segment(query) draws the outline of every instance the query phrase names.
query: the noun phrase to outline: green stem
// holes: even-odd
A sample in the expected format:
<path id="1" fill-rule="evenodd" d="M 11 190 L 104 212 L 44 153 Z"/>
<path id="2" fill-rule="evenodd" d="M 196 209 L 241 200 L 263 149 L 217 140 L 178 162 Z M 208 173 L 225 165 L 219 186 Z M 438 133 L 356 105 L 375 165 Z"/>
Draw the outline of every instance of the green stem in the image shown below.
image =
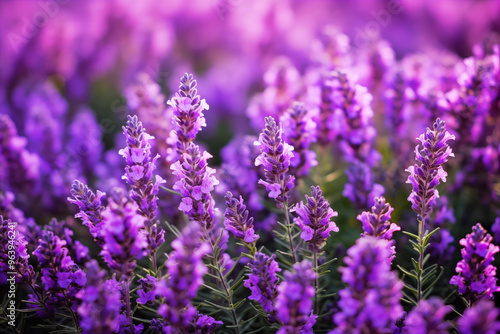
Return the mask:
<path id="1" fill-rule="evenodd" d="M 228 285 L 224 277 L 220 264 L 218 260 L 215 256 L 217 246 L 213 243 L 211 238 L 207 230 L 205 228 L 205 233 L 208 240 L 212 249 L 212 265 L 217 269 L 217 273 L 222 284 L 228 301 L 230 306 L 233 320 L 237 334 L 240 334 L 240 330 L 238 320 L 235 309 L 233 307 L 232 293 L 229 290 Z"/>
<path id="2" fill-rule="evenodd" d="M 290 249 L 292 254 L 293 261 L 294 265 L 297 261 L 296 254 L 296 250 L 293 244 L 292 230 L 293 226 L 290 222 L 289 213 L 288 203 L 284 203 L 283 211 L 285 216 L 285 221 L 286 223 L 288 236 Z"/>
<path id="3" fill-rule="evenodd" d="M 81 331 L 79 326 L 79 322 L 77 317 L 70 305 L 67 306 L 70 311 L 75 325 L 75 330 L 76 328 L 77 333 L 81 333 Z M 64 290 L 63 291 L 63 296 L 64 296 L 67 301 L 68 299 L 68 298 Z"/>
<path id="4" fill-rule="evenodd" d="M 171 194 L 179 196 L 181 196 L 181 193 L 180 193 L 169 188 L 162 186 L 160 186 L 158 187 L 166 191 Z"/>
<path id="5" fill-rule="evenodd" d="M 420 219 L 422 220 L 419 220 L 418 235 L 418 244 L 420 249 L 419 254 L 419 258 L 418 262 L 419 266 L 419 270 L 417 274 L 418 277 L 417 282 L 417 303 L 418 301 L 419 303 L 422 298 L 422 291 L 423 289 L 422 284 L 423 262 L 424 256 L 423 237 L 424 223 L 424 219 Z"/>
<path id="6" fill-rule="evenodd" d="M 126 311 L 126 315 L 129 319 L 130 323 L 130 333 L 134 333 L 132 314 L 131 310 L 130 295 L 130 289 L 129 285 L 130 283 L 129 278 L 124 279 L 122 282 L 124 288 L 125 296 Z"/>
<path id="7" fill-rule="evenodd" d="M 313 251 L 313 269 L 315 273 L 316 271 L 315 286 L 315 314 L 318 315 L 319 307 L 318 291 L 319 287 L 318 265 L 317 251 L 316 246 Z"/>

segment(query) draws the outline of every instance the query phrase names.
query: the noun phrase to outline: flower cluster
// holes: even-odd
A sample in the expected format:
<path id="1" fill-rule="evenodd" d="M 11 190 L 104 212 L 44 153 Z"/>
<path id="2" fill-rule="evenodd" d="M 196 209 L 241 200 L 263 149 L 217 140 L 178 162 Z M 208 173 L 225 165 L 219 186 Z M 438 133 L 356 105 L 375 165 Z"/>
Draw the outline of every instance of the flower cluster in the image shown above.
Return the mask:
<path id="1" fill-rule="evenodd" d="M 330 333 L 334 334 L 349 333 L 373 333 L 389 331 L 392 323 L 399 319 L 404 314 L 400 301 L 402 294 L 403 283 L 397 279 L 397 273 L 390 271 L 390 265 L 386 260 L 392 255 L 385 241 L 368 236 L 357 240 L 356 244 L 347 251 L 348 257 L 344 260 L 347 266 L 340 269 L 342 274 L 342 281 L 347 284 L 346 288 L 339 291 L 340 298 L 339 305 L 341 311 L 334 315 L 334 321 L 338 327 Z"/>
<path id="2" fill-rule="evenodd" d="M 312 328 L 316 322 L 317 316 L 313 314 L 313 299 L 315 294 L 314 282 L 318 275 L 313 271 L 311 262 L 305 260 L 293 265 L 293 272 L 285 272 L 285 280 L 277 287 L 278 295 L 275 304 L 278 320 L 283 326 L 278 330 L 278 334 L 296 333 L 313 334 Z"/>
<path id="3" fill-rule="evenodd" d="M 479 223 L 472 227 L 472 233 L 467 235 L 466 238 L 460 240 L 460 244 L 466 248 L 461 249 L 462 259 L 456 266 L 457 275 L 453 276 L 449 283 L 458 286 L 459 292 L 468 302 L 471 306 L 481 299 L 492 299 L 494 292 L 500 291 L 500 287 L 497 287 L 496 268 L 492 263 L 494 259 L 494 255 L 500 251 L 500 248 L 492 243 L 492 237 Z"/>
<path id="4" fill-rule="evenodd" d="M 331 208 L 327 200 L 322 196 L 322 192 L 319 186 L 311 186 L 311 197 L 306 195 L 306 203 L 300 202 L 290 210 L 294 212 L 299 216 L 293 220 L 302 229 L 301 238 L 308 243 L 309 250 L 320 251 L 325 244 L 331 232 L 338 232 L 339 230 L 335 222 L 331 221 L 332 218 L 337 216 L 339 214 Z"/>
<path id="5" fill-rule="evenodd" d="M 95 194 L 85 185 L 79 181 L 75 180 L 70 191 L 72 197 L 68 197 L 69 202 L 78 206 L 80 212 L 75 215 L 75 218 L 81 218 L 83 225 L 88 227 L 91 234 L 99 245 L 103 245 L 102 216 L 103 205 L 101 198 L 106 194 L 98 190 Z"/>
<path id="6" fill-rule="evenodd" d="M 490 301 L 482 300 L 475 305 L 464 312 L 463 316 L 458 321 L 458 328 L 461 334 L 494 334 L 500 332 L 500 321 L 497 320 L 500 313 L 499 309 L 495 307 L 494 303 Z"/>
<path id="7" fill-rule="evenodd" d="M 417 213 L 419 221 L 425 221 L 431 210 L 431 206 L 435 201 L 438 196 L 438 192 L 435 188 L 441 181 L 445 182 L 447 174 L 441 165 L 450 157 L 454 156 L 447 142 L 456 138 L 448 132 L 445 127 L 445 122 L 438 118 L 434 124 L 433 129 L 427 128 L 426 132 L 417 138 L 424 147 L 420 150 L 418 144 L 415 150 L 416 158 L 420 163 L 409 167 L 406 171 L 410 173 L 407 182 L 411 184 L 413 189 L 408 199 L 412 204 L 412 209 Z"/>
<path id="8" fill-rule="evenodd" d="M 183 152 L 180 160 L 174 163 L 171 167 L 173 174 L 178 178 L 173 188 L 181 194 L 182 198 L 179 209 L 187 215 L 192 220 L 198 223 L 209 231 L 214 225 L 214 209 L 215 202 L 211 194 L 214 188 L 219 182 L 214 176 L 215 170 L 208 166 L 207 160 L 212 157 L 208 152 L 204 151 L 201 154 L 199 146 L 191 143 L 185 152 Z"/>
<path id="9" fill-rule="evenodd" d="M 210 246 L 206 243 L 201 241 L 200 227 L 196 224 L 189 224 L 183 231 L 181 236 L 172 242 L 173 251 L 169 255 L 169 257 L 165 265 L 168 273 L 168 277 L 159 281 L 156 286 L 156 293 L 166 302 L 158 308 L 158 312 L 166 321 L 173 333 L 181 333 L 183 329 L 189 325 L 196 313 L 196 309 L 188 307 L 196 296 L 199 288 L 203 283 L 203 275 L 208 271 L 202 260 L 210 251 Z"/>
<path id="10" fill-rule="evenodd" d="M 428 300 L 421 300 L 419 304 L 409 313 L 405 320 L 406 329 L 409 334 L 417 334 L 421 333 L 436 334 L 447 334 L 450 327 L 448 323 L 444 320 L 445 316 L 452 310 L 449 306 L 445 306 L 443 301 L 438 297 L 433 297 Z"/>
<path id="11" fill-rule="evenodd" d="M 276 123 L 272 117 L 266 117 L 266 125 L 259 137 L 259 140 L 254 143 L 261 148 L 261 154 L 255 159 L 255 166 L 264 166 L 265 174 L 265 180 L 260 179 L 258 183 L 264 185 L 269 193 L 269 197 L 275 199 L 279 208 L 285 207 L 288 203 L 290 197 L 289 192 L 294 187 L 295 177 L 287 174 L 290 166 L 291 160 L 294 155 L 292 146 L 282 140 L 282 129 Z"/>
<path id="12" fill-rule="evenodd" d="M 240 239 L 249 244 L 253 243 L 259 239 L 259 236 L 255 234 L 253 226 L 253 217 L 248 218 L 249 213 L 241 196 L 239 200 L 233 197 L 232 193 L 228 191 L 225 197 L 226 203 L 226 209 L 224 215 L 225 216 L 224 225 L 227 230 L 233 233 L 236 238 Z"/>
<path id="13" fill-rule="evenodd" d="M 275 260 L 275 255 L 270 256 L 270 257 L 263 253 L 257 252 L 254 257 L 253 261 L 247 264 L 251 271 L 247 279 L 244 283 L 244 286 L 250 289 L 252 293 L 248 298 L 251 300 L 255 300 L 261 304 L 265 312 L 269 314 L 272 320 L 276 321 L 276 314 L 275 303 L 278 292 L 277 293 L 278 280 L 277 273 L 281 271 L 278 264 Z"/>
<path id="14" fill-rule="evenodd" d="M 180 80 L 179 90 L 172 99 L 166 103 L 174 108 L 174 119 L 176 124 L 175 131 L 178 140 L 177 145 L 178 154 L 181 155 L 187 150 L 196 137 L 197 133 L 201 131 L 201 128 L 206 126 L 206 122 L 204 116 L 203 111 L 209 109 L 209 105 L 206 103 L 205 99 L 201 99 L 197 92 L 197 82 L 193 79 L 193 75 L 185 73 Z"/>

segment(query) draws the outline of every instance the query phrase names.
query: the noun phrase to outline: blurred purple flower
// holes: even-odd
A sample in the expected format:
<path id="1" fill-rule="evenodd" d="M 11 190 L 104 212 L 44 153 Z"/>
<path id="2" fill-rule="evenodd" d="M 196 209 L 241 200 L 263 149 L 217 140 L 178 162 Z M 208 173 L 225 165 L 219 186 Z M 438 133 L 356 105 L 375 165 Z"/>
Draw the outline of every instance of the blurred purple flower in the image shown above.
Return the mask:
<path id="1" fill-rule="evenodd" d="M 143 304 L 145 305 L 151 302 L 154 302 L 156 293 L 156 287 L 157 279 L 154 277 L 148 274 L 145 278 L 138 279 L 138 283 L 141 285 L 141 289 L 137 290 L 137 295 L 138 293 L 139 298 L 137 298 L 137 303 Z"/>
<path id="2" fill-rule="evenodd" d="M 453 276 L 449 283 L 458 286 L 459 292 L 468 302 L 470 307 L 480 300 L 493 299 L 493 293 L 500 291 L 500 287 L 497 287 L 496 268 L 492 263 L 494 260 L 494 254 L 500 251 L 500 248 L 492 243 L 492 237 L 479 223 L 472 227 L 472 233 L 460 240 L 460 244 L 465 247 L 461 251 L 463 259 L 457 264 L 456 269 L 457 275 Z"/>
<path id="3" fill-rule="evenodd" d="M 498 319 L 500 312 L 499 310 L 492 301 L 481 300 L 472 307 L 465 310 L 462 317 L 458 319 L 458 330 L 463 334 L 495 334 L 500 332 L 500 322 Z"/>
<path id="4" fill-rule="evenodd" d="M 441 298 L 437 297 L 432 297 L 428 300 L 421 300 L 417 306 L 410 312 L 406 318 L 405 323 L 408 334 L 447 334 L 450 326 L 445 320 L 445 316 L 452 311 L 451 307 L 445 305 Z"/>
<path id="5" fill-rule="evenodd" d="M 24 238 L 24 237 L 18 230 L 18 223 L 8 219 L 4 219 L 2 215 L 0 215 L 0 239 L 2 242 L 0 245 L 0 285 L 6 284 L 8 277 L 7 272 L 15 272 L 15 281 L 18 283 L 31 283 L 34 274 L 32 266 L 28 264 L 29 255 L 26 248 L 28 243 Z"/>

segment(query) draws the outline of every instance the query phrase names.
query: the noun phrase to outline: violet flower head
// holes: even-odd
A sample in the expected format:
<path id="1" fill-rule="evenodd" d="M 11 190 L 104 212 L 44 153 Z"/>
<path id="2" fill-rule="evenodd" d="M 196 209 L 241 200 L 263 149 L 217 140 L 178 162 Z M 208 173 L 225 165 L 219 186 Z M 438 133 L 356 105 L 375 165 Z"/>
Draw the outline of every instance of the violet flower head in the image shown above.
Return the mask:
<path id="1" fill-rule="evenodd" d="M 391 240 L 394 232 L 402 230 L 399 226 L 391 222 L 390 224 L 391 214 L 394 210 L 384 197 L 378 197 L 374 199 L 374 204 L 371 209 L 371 212 L 365 211 L 358 215 L 357 219 L 362 222 L 364 233 L 361 235 L 368 236 L 372 236 L 378 239 Z"/>
<path id="2" fill-rule="evenodd" d="M 204 116 L 203 111 L 209 109 L 209 105 L 206 103 L 205 99 L 201 99 L 197 92 L 197 82 L 193 79 L 193 75 L 185 73 L 182 77 L 180 81 L 179 91 L 175 93 L 175 95 L 166 103 L 174 108 L 175 133 L 176 133 L 178 140 L 177 147 L 179 155 L 186 151 L 190 143 L 194 141 L 198 132 L 200 132 L 202 128 L 206 126 L 206 122 Z"/>
<path id="3" fill-rule="evenodd" d="M 416 159 L 421 165 L 416 164 L 409 167 L 406 171 L 410 173 L 406 182 L 412 184 L 413 190 L 408 199 L 412 204 L 412 208 L 417 214 L 420 221 L 425 220 L 432 208 L 432 204 L 439 195 L 435 188 L 441 181 L 445 182 L 447 174 L 441 165 L 450 157 L 454 156 L 451 149 L 447 143 L 448 140 L 454 140 L 455 136 L 446 131 L 445 122 L 438 118 L 434 124 L 433 129 L 427 128 L 426 132 L 417 138 L 423 146 L 420 150 L 418 144 L 415 149 Z"/>
<path id="4" fill-rule="evenodd" d="M 309 149 L 310 145 L 316 141 L 316 124 L 312 118 L 312 112 L 305 107 L 303 103 L 295 102 L 292 107 L 285 112 L 280 118 L 280 122 L 283 127 L 283 140 L 294 148 L 294 154 L 291 160 L 290 173 L 299 177 L 303 177 L 308 175 L 310 169 L 318 164 L 315 152 Z"/>
<path id="5" fill-rule="evenodd" d="M 225 228 L 232 233 L 238 239 L 240 239 L 249 244 L 253 243 L 259 239 L 259 235 L 256 235 L 253 226 L 253 217 L 248 218 L 249 214 L 242 197 L 240 196 L 239 200 L 234 197 L 232 193 L 228 191 L 225 196 L 226 202 L 226 209 L 224 214 L 225 218 L 224 223 Z"/>
<path id="6" fill-rule="evenodd" d="M 496 308 L 494 302 L 491 301 L 481 300 L 477 304 L 470 308 L 466 309 L 462 317 L 458 319 L 458 329 L 461 334 L 495 334 L 500 332 L 500 321 L 498 321 L 500 310 Z"/>
<path id="7" fill-rule="evenodd" d="M 157 281 L 156 277 L 152 276 L 148 274 L 145 278 L 138 279 L 138 283 L 141 285 L 141 289 L 137 290 L 137 293 L 139 297 L 136 302 L 145 305 L 149 303 L 154 302 L 156 293 L 156 285 Z"/>
<path id="8" fill-rule="evenodd" d="M 69 202 L 78 206 L 80 212 L 75 215 L 75 218 L 81 218 L 83 225 L 88 227 L 91 234 L 100 246 L 103 244 L 102 217 L 102 210 L 104 209 L 101 198 L 106 194 L 98 190 L 95 193 L 84 184 L 77 180 L 75 180 L 70 191 L 71 197 L 66 198 Z"/>
<path id="9" fill-rule="evenodd" d="M 62 240 L 66 241 L 66 248 L 68 249 L 68 253 L 78 266 L 82 266 L 90 260 L 89 251 L 88 247 L 84 246 L 79 240 L 73 240 L 73 232 L 65 221 L 58 221 L 57 219 L 53 218 L 48 225 L 44 226 L 44 229 L 51 231 Z"/>
<path id="10" fill-rule="evenodd" d="M 248 265 L 251 271 L 247 280 L 244 281 L 244 286 L 251 290 L 250 300 L 255 300 L 261 304 L 265 312 L 275 319 L 276 311 L 274 306 L 276 298 L 278 294 L 277 289 L 278 281 L 277 272 L 281 271 L 278 264 L 275 260 L 275 256 L 274 254 L 270 257 L 263 253 L 257 252 L 255 255 L 253 260 Z"/>
<path id="11" fill-rule="evenodd" d="M 0 214 L 0 285 L 6 284 L 11 275 L 7 275 L 8 272 L 12 272 L 16 273 L 15 278 L 16 282 L 29 282 L 31 277 L 33 274 L 33 268 L 28 263 L 27 242 L 22 234 L 18 230 L 18 223 L 9 219 L 5 219 Z"/>
<path id="12" fill-rule="evenodd" d="M 161 177 L 157 175 L 153 176 L 153 172 L 156 168 L 155 162 L 160 156 L 151 157 L 151 147 L 149 140 L 153 138 L 146 132 L 141 123 L 136 116 L 128 116 L 127 126 L 123 128 L 126 139 L 127 146 L 118 153 L 125 158 L 127 165 L 125 169 L 125 174 L 123 177 L 132 188 L 130 195 L 131 199 L 136 202 L 139 208 L 138 212 L 147 218 L 147 224 L 152 225 L 155 217 L 155 213 L 157 209 L 157 205 L 159 185 L 165 182 Z"/>
<path id="13" fill-rule="evenodd" d="M 277 312 L 278 319 L 283 325 L 276 334 L 298 333 L 309 334 L 313 333 L 312 328 L 316 322 L 317 316 L 313 315 L 313 299 L 315 295 L 315 291 L 314 282 L 318 275 L 313 271 L 311 262 L 307 260 L 302 261 L 293 265 L 294 272 L 285 272 L 285 279 L 278 287 L 278 296 L 276 299 L 275 307 Z"/>
<path id="14" fill-rule="evenodd" d="M 78 292 L 76 296 L 81 302 L 81 305 L 76 309 L 80 318 L 80 324 L 84 334 L 104 334 L 119 331 L 119 316 L 123 305 L 121 299 L 122 295 L 121 291 L 123 286 L 114 278 L 104 281 L 106 272 L 100 269 L 96 260 L 92 260 L 86 264 L 87 274 L 87 280 L 86 287 Z"/>
<path id="15" fill-rule="evenodd" d="M 369 165 L 356 159 L 345 171 L 348 181 L 345 185 L 342 195 L 348 198 L 356 208 L 364 208 L 372 206 L 374 204 L 373 199 L 381 196 L 386 192 L 383 186 L 374 182 L 374 174 Z"/>
<path id="16" fill-rule="evenodd" d="M 430 244 L 426 251 L 430 254 L 430 259 L 432 263 L 445 264 L 450 260 L 455 251 L 454 238 L 447 227 L 451 224 L 456 222 L 453 209 L 448 206 L 448 198 L 445 196 L 440 196 L 435 203 L 430 205 L 433 207 L 428 220 L 428 229 L 433 230 L 438 227 L 440 228 L 437 232 L 433 234 L 429 240 Z"/>
<path id="17" fill-rule="evenodd" d="M 200 148 L 192 142 L 187 149 L 182 155 L 181 159 L 173 164 L 171 168 L 178 179 L 173 187 L 173 189 L 181 193 L 182 199 L 178 209 L 188 216 L 191 220 L 195 221 L 208 230 L 214 226 L 215 202 L 211 193 L 215 187 L 219 182 L 214 175 L 216 171 L 208 166 L 207 160 L 212 157 L 208 152 L 204 151 L 201 153 Z"/>
<path id="18" fill-rule="evenodd" d="M 443 318 L 453 309 L 449 306 L 446 306 L 441 298 L 437 297 L 433 297 L 428 300 L 421 300 L 417 306 L 410 312 L 406 318 L 405 323 L 408 334 L 419 334 L 423 333 L 428 334 L 447 334 L 450 327 L 449 323 Z"/>
<path id="19" fill-rule="evenodd" d="M 146 255 L 146 249 L 148 245 L 147 238 L 142 232 L 144 225 L 145 218 L 137 212 L 138 208 L 136 204 L 127 200 L 121 190 L 117 189 L 113 196 L 109 198 L 109 205 L 102 211 L 103 223 L 104 245 L 101 254 L 110 268 L 127 277 L 131 277 L 136 263 L 135 259 L 139 259 Z"/>
<path id="20" fill-rule="evenodd" d="M 213 318 L 213 317 L 206 315 L 202 314 L 198 312 L 194 318 L 194 329 L 193 333 L 198 334 L 215 334 L 216 330 L 224 323 L 222 321 L 218 321 Z"/>
<path id="21" fill-rule="evenodd" d="M 42 274 L 41 280 L 47 296 L 46 304 L 49 308 L 49 311 L 54 311 L 56 307 L 67 307 L 75 311 L 77 305 L 76 294 L 86 285 L 86 275 L 75 263 L 69 254 L 66 241 L 61 239 L 50 230 L 44 229 L 42 233 L 38 246 L 34 253 L 37 258 Z"/>
<path id="22" fill-rule="evenodd" d="M 160 280 L 157 284 L 156 292 L 168 302 L 161 305 L 157 312 L 168 322 L 166 323 L 176 329 L 181 331 L 189 325 L 196 313 L 196 309 L 188 307 L 196 296 L 199 288 L 203 285 L 203 276 L 208 271 L 203 262 L 203 257 L 211 251 L 210 246 L 205 242 L 202 243 L 199 224 L 191 224 L 185 227 L 180 237 L 172 242 L 172 246 L 173 250 L 170 254 L 165 266 L 170 276 L 166 279 Z"/>
<path id="23" fill-rule="evenodd" d="M 289 192 L 294 187 L 295 177 L 287 174 L 290 166 L 291 160 L 294 155 L 292 146 L 282 140 L 282 129 L 276 123 L 272 117 L 266 117 L 266 125 L 255 144 L 261 148 L 261 154 L 256 158 L 255 163 L 256 167 L 262 165 L 265 171 L 265 180 L 260 179 L 258 183 L 264 185 L 269 193 L 269 197 L 275 199 L 279 208 L 284 208 L 288 203 L 290 197 Z"/>
<path id="24" fill-rule="evenodd" d="M 392 255 L 386 241 L 367 236 L 357 240 L 355 245 L 347 251 L 348 256 L 344 260 L 347 267 L 340 268 L 343 282 L 348 286 L 339 292 L 340 298 L 339 304 L 340 310 L 333 318 L 338 327 L 329 333 L 331 334 L 364 333 L 371 333 L 390 332 L 392 324 L 402 317 L 403 311 L 400 301 L 402 294 L 403 283 L 398 278 L 396 273 L 390 270 L 390 265 L 386 260 Z"/>
<path id="25" fill-rule="evenodd" d="M 500 251 L 500 248 L 492 243 L 492 237 L 479 223 L 472 227 L 472 233 L 460 240 L 460 244 L 465 247 L 461 251 L 463 260 L 459 261 L 456 267 L 457 275 L 453 276 L 449 283 L 458 286 L 459 293 L 469 302 L 470 306 L 474 305 L 477 301 L 485 299 L 493 299 L 493 293 L 500 291 L 500 287 L 497 287 L 496 268 L 492 263 L 494 260 L 494 254 Z"/>
<path id="26" fill-rule="evenodd" d="M 328 201 L 322 196 L 322 192 L 319 186 L 311 186 L 311 197 L 306 195 L 306 203 L 300 202 L 293 208 L 289 211 L 295 212 L 298 216 L 293 221 L 302 229 L 301 237 L 304 241 L 308 242 L 308 246 L 310 250 L 320 251 L 325 244 L 331 232 L 338 232 L 339 229 L 335 223 L 331 219 L 339 214 L 332 209 Z"/>

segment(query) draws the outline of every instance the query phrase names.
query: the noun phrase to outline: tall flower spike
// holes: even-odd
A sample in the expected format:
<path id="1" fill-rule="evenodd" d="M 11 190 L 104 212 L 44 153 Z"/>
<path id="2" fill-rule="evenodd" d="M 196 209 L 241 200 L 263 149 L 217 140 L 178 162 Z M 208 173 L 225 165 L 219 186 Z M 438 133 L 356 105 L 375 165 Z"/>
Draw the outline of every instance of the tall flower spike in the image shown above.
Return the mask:
<path id="1" fill-rule="evenodd" d="M 343 282 L 348 286 L 339 292 L 340 298 L 339 304 L 340 310 L 333 318 L 338 327 L 329 334 L 368 333 L 379 333 L 390 332 L 392 324 L 403 316 L 403 309 L 400 303 L 402 292 L 403 283 L 398 280 L 396 273 L 391 271 L 387 258 L 391 256 L 391 252 L 387 247 L 386 241 L 368 236 L 357 240 L 355 245 L 347 251 L 348 256 L 344 260 L 347 266 L 340 269 Z"/>
<path id="2" fill-rule="evenodd" d="M 123 276 L 130 278 L 136 265 L 136 259 L 142 258 L 145 254 L 148 245 L 146 237 L 141 231 L 144 227 L 145 218 L 137 213 L 138 208 L 136 204 L 127 200 L 118 188 L 111 198 L 109 198 L 109 203 L 105 210 L 102 211 L 103 222 L 104 245 L 101 254 L 111 270 L 115 270 Z"/>
<path id="3" fill-rule="evenodd" d="M 458 319 L 458 329 L 461 334 L 496 334 L 500 332 L 500 322 L 498 319 L 500 312 L 499 310 L 492 301 L 481 300 L 473 307 L 466 309 L 462 317 Z"/>
<path id="4" fill-rule="evenodd" d="M 303 177 L 308 175 L 310 168 L 316 166 L 318 163 L 316 159 L 316 153 L 309 149 L 311 143 L 316 142 L 316 123 L 312 120 L 312 111 L 306 108 L 303 103 L 295 102 L 292 107 L 285 112 L 280 118 L 280 122 L 283 127 L 283 140 L 291 145 L 294 149 L 294 155 L 291 159 L 290 174 Z"/>
<path id="5" fill-rule="evenodd" d="M 88 227 L 91 234 L 101 247 L 103 243 L 102 220 L 102 212 L 103 208 L 101 198 L 106 194 L 98 190 L 95 194 L 84 184 L 77 180 L 75 180 L 70 191 L 71 197 L 66 198 L 69 202 L 78 206 L 80 212 L 75 215 L 75 218 L 81 218 L 83 225 Z"/>
<path id="6" fill-rule="evenodd" d="M 255 234 L 253 226 L 253 217 L 248 217 L 249 213 L 245 205 L 242 197 L 240 196 L 239 200 L 233 197 L 232 193 L 228 191 L 225 196 L 226 202 L 226 209 L 224 215 L 225 216 L 224 225 L 227 230 L 233 233 L 236 238 L 240 239 L 249 244 L 251 244 L 258 240 L 259 236 Z"/>
<path id="7" fill-rule="evenodd" d="M 331 232 L 338 232 L 339 230 L 335 222 L 331 221 L 332 218 L 337 216 L 339 214 L 331 208 L 327 200 L 322 196 L 322 192 L 319 186 L 311 186 L 311 197 L 306 195 L 305 205 L 302 201 L 290 210 L 298 215 L 294 220 L 297 225 L 302 229 L 301 238 L 308 243 L 309 249 L 313 250 L 320 251 L 324 245 Z"/>
<path id="8" fill-rule="evenodd" d="M 192 220 L 197 222 L 204 228 L 209 230 L 214 226 L 215 202 L 211 193 L 215 187 L 219 182 L 214 175 L 216 171 L 208 166 L 207 159 L 213 157 L 205 150 L 202 154 L 199 147 L 192 142 L 187 149 L 182 155 L 181 159 L 172 165 L 173 174 L 178 177 L 173 189 L 180 192 L 182 199 L 178 208 Z"/>
<path id="9" fill-rule="evenodd" d="M 428 300 L 421 300 L 417 306 L 410 312 L 406 318 L 405 323 L 408 334 L 419 334 L 423 333 L 430 334 L 447 334 L 450 327 L 449 323 L 444 320 L 445 316 L 453 309 L 449 306 L 446 306 L 441 298 L 437 297 L 433 297 Z"/>
<path id="10" fill-rule="evenodd" d="M 394 241 L 392 240 L 393 232 L 402 230 L 399 226 L 390 222 L 391 214 L 394 209 L 386 201 L 384 197 L 376 197 L 373 202 L 375 202 L 371 209 L 371 212 L 365 211 L 358 215 L 357 219 L 362 222 L 364 232 L 361 236 L 371 236 L 380 239 L 387 240 L 392 253 L 390 260 L 395 257 Z"/>
<path id="11" fill-rule="evenodd" d="M 465 247 L 461 251 L 463 260 L 459 261 L 456 267 L 457 275 L 453 276 L 449 284 L 458 285 L 459 293 L 469 302 L 470 306 L 474 305 L 477 301 L 485 299 L 493 299 L 493 293 L 500 291 L 500 287 L 497 287 L 496 268 L 492 263 L 494 260 L 494 254 L 500 251 L 500 248 L 492 243 L 492 236 L 478 223 L 472 228 L 472 233 L 467 235 L 466 238 L 460 240 L 460 244 Z"/>
<path id="12" fill-rule="evenodd" d="M 204 116 L 203 111 L 209 109 L 209 105 L 206 103 L 205 99 L 201 99 L 197 92 L 196 86 L 197 82 L 193 79 L 193 75 L 185 73 L 182 77 L 180 81 L 179 91 L 175 93 L 175 95 L 166 103 L 174 108 L 175 132 L 178 138 L 177 147 L 179 156 L 180 155 L 187 150 L 196 137 L 197 133 L 201 131 L 201 128 L 206 126 L 206 122 Z"/>
<path id="13" fill-rule="evenodd" d="M 122 178 L 126 180 L 132 188 L 130 193 L 130 197 L 138 206 L 138 213 L 145 217 L 145 228 L 147 232 L 148 242 L 151 255 L 155 258 L 156 250 L 164 242 L 164 230 L 154 221 L 158 207 L 157 204 L 158 199 L 159 185 L 166 182 L 158 175 L 153 175 L 153 172 L 156 168 L 155 162 L 160 156 L 151 157 L 151 146 L 149 142 L 153 137 L 146 133 L 141 123 L 136 116 L 128 116 L 127 126 L 123 128 L 126 139 L 127 146 L 118 152 L 126 159 L 125 175 Z"/>
<path id="14" fill-rule="evenodd" d="M 421 165 L 416 164 L 409 167 L 406 171 L 410 173 L 406 182 L 412 184 L 413 189 L 408 199 L 412 204 L 412 209 L 417 213 L 419 221 L 424 222 L 431 210 L 432 204 L 439 195 L 435 188 L 441 181 L 445 182 L 447 174 L 441 165 L 450 157 L 455 156 L 446 141 L 455 140 L 455 136 L 450 134 L 445 128 L 445 122 L 438 118 L 434 124 L 433 129 L 427 128 L 426 132 L 417 138 L 423 146 L 420 150 L 418 144 L 415 149 L 416 159 Z"/>
<path id="15" fill-rule="evenodd" d="M 293 272 L 285 272 L 285 279 L 278 287 L 278 296 L 276 300 L 276 308 L 278 319 L 283 325 L 276 334 L 298 333 L 309 334 L 313 333 L 312 328 L 316 322 L 317 316 L 313 314 L 313 299 L 315 295 L 314 283 L 318 275 L 313 271 L 311 262 L 306 259 L 301 262 L 293 265 Z"/>
<path id="16" fill-rule="evenodd" d="M 275 256 L 274 254 L 270 257 L 263 253 L 257 252 L 255 255 L 253 260 L 248 265 L 251 271 L 247 280 L 244 281 L 244 286 L 250 289 L 252 293 L 249 298 L 250 300 L 254 300 L 260 303 L 266 313 L 270 316 L 270 320 L 276 321 L 276 311 L 274 306 L 277 295 L 277 287 L 278 281 L 277 272 L 281 271 L 277 262 L 274 260 Z"/>
<path id="17" fill-rule="evenodd" d="M 113 278 L 104 282 L 105 271 L 100 269 L 96 260 L 92 260 L 86 264 L 87 274 L 87 281 L 85 289 L 80 290 L 76 296 L 82 302 L 77 311 L 81 318 L 80 323 L 84 334 L 105 334 L 118 331 L 119 327 L 118 318 L 123 305 L 121 299 L 122 295 L 121 291 L 122 285 Z"/>
<path id="18" fill-rule="evenodd" d="M 178 331 L 172 331 L 172 333 L 182 333 L 189 325 L 196 313 L 196 309 L 190 307 L 192 300 L 196 297 L 198 289 L 203 285 L 203 276 L 208 271 L 203 262 L 203 257 L 210 252 L 210 246 L 206 243 L 201 241 L 200 227 L 196 224 L 191 224 L 184 228 L 181 236 L 172 242 L 172 246 L 173 250 L 170 254 L 165 266 L 169 275 L 167 279 L 160 280 L 157 285 L 156 291 L 161 297 L 165 298 L 166 303 L 161 305 L 157 312 L 167 321 L 167 324 Z"/>
<path id="19" fill-rule="evenodd" d="M 255 165 L 264 167 L 266 180 L 260 179 L 258 183 L 264 185 L 269 193 L 269 197 L 275 199 L 279 208 L 284 208 L 284 205 L 287 204 L 290 197 L 289 192 L 294 187 L 295 177 L 287 174 L 290 166 L 291 159 L 294 155 L 292 146 L 282 140 L 282 128 L 278 127 L 275 121 L 272 117 L 266 117 L 266 125 L 255 144 L 261 148 L 261 154 L 256 158 Z"/>

